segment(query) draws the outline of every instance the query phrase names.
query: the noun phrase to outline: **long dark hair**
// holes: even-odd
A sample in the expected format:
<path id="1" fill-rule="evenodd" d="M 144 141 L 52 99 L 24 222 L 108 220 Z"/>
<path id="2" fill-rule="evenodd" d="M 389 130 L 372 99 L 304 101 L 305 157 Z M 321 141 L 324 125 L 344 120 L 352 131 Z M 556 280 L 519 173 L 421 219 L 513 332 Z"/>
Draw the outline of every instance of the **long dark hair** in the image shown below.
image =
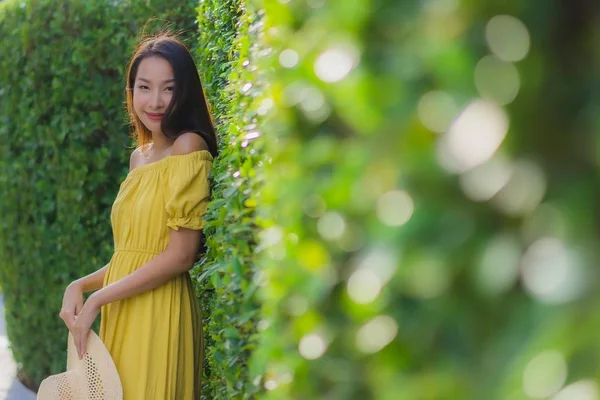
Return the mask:
<path id="1" fill-rule="evenodd" d="M 207 144 L 210 152 L 215 158 L 218 154 L 217 139 L 212 119 L 198 72 L 192 56 L 186 46 L 173 35 L 166 33 L 162 33 L 142 39 L 138 44 L 128 67 L 127 76 L 127 111 L 134 129 L 132 134 L 141 146 L 151 141 L 151 133 L 143 124 L 136 114 L 133 107 L 133 89 L 140 62 L 147 57 L 160 57 L 166 60 L 171 66 L 174 73 L 175 85 L 172 99 L 164 114 L 161 124 L 161 129 L 168 138 L 174 139 L 186 132 L 194 132 L 203 137 Z"/>

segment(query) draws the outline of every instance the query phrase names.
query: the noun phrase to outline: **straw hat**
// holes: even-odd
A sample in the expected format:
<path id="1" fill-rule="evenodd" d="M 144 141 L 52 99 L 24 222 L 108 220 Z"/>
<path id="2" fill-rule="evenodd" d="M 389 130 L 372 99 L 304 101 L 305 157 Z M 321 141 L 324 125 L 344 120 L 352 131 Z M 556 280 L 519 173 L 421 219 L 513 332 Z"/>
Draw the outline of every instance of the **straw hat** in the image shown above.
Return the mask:
<path id="1" fill-rule="evenodd" d="M 122 400 L 123 392 L 120 380 L 114 363 L 108 351 L 100 339 L 92 329 L 88 337 L 86 352 L 81 360 L 78 357 L 73 338 L 70 332 L 68 339 L 67 372 L 51 376 L 43 380 L 39 388 L 37 396 L 37 400 Z"/>

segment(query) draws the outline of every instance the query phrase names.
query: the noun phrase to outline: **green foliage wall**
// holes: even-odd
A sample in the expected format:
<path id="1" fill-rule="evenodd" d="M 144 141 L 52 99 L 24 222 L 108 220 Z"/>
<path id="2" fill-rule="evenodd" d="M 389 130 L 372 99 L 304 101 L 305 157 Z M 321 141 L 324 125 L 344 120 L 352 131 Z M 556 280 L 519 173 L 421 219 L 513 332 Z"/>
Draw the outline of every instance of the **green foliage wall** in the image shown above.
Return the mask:
<path id="1" fill-rule="evenodd" d="M 267 41 L 275 50 L 263 68 L 272 68 L 271 94 L 276 104 L 263 131 L 271 158 L 259 200 L 259 214 L 263 222 L 261 267 L 266 283 L 260 290 L 266 327 L 251 363 L 267 368 L 263 382 L 267 399 L 514 399 L 549 398 L 566 386 L 561 398 L 596 397 L 600 360 L 596 257 L 598 253 L 597 115 L 598 99 L 590 94 L 598 78 L 597 68 L 582 60 L 598 59 L 597 6 L 588 2 L 448 1 L 293 1 L 265 3 Z M 522 20 L 528 35 L 514 18 L 491 20 L 504 13 Z M 450 122 L 464 108 L 459 127 Z M 498 150 L 488 140 L 501 136 Z"/>
<path id="2" fill-rule="evenodd" d="M 255 295 L 257 283 L 254 277 L 256 270 L 255 252 L 256 237 L 255 196 L 261 184 L 258 172 L 263 156 L 257 133 L 256 106 L 253 106 L 261 92 L 256 77 L 257 72 L 251 48 L 256 39 L 250 30 L 258 21 L 258 13 L 246 10 L 242 1 L 206 1 L 200 2 L 199 15 L 198 65 L 208 96 L 212 105 L 220 139 L 221 153 L 214 167 L 214 198 L 206 214 L 205 232 L 209 249 L 202 267 L 193 271 L 198 283 L 197 289 L 205 315 L 206 359 L 203 399 L 236 399 L 251 398 L 259 388 L 253 381 L 258 373 L 249 369 L 248 360 L 256 342 L 256 329 L 259 308 Z"/>
<path id="3" fill-rule="evenodd" d="M 109 212 L 120 181 L 127 171 L 131 144 L 124 109 L 125 68 L 142 25 L 151 17 L 156 16 L 169 21 L 178 29 L 194 30 L 194 6 L 178 1 L 73 1 L 29 0 L 0 2 L 0 150 L 0 280 L 5 302 L 8 334 L 15 359 L 22 367 L 22 373 L 37 385 L 46 375 L 63 371 L 65 367 L 66 328 L 58 316 L 64 289 L 68 283 L 105 265 L 109 260 L 112 248 Z"/>

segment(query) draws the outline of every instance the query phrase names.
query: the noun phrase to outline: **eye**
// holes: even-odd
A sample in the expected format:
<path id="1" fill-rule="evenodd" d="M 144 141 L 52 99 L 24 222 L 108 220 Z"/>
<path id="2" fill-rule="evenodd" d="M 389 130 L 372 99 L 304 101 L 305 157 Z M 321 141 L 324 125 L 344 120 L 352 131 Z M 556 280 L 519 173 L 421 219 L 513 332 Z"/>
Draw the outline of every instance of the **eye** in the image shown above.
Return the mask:
<path id="1" fill-rule="evenodd" d="M 169 92 L 172 92 L 174 89 L 174 87 L 172 86 L 168 87 L 166 87 L 165 90 Z"/>
<path id="2" fill-rule="evenodd" d="M 144 90 L 149 89 L 148 86 L 144 85 L 139 85 L 138 88 Z"/>

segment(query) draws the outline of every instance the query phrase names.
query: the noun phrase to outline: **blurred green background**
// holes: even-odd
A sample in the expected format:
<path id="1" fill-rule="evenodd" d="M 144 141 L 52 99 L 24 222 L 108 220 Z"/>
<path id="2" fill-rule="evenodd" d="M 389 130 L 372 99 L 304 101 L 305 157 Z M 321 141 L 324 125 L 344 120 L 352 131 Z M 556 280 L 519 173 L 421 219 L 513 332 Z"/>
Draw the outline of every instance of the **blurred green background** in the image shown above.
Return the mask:
<path id="1" fill-rule="evenodd" d="M 463 0 L 340 0 L 217 1 L 184 2 L 173 27 L 186 30 L 217 120 L 222 156 L 214 163 L 214 199 L 207 214 L 208 254 L 193 272 L 204 311 L 207 342 L 204 395 L 208 399 L 516 399 L 591 400 L 600 398 L 600 300 L 598 293 L 598 141 L 600 3 L 585 0 L 485 1 Z M 45 279 L 39 270 L 61 271 L 41 298 L 57 303 L 63 286 L 82 269 L 63 262 L 65 249 L 50 247 L 67 236 L 74 219 L 48 218 L 53 209 L 39 208 L 40 194 L 61 192 L 61 182 L 43 174 L 38 157 L 51 147 L 58 155 L 80 148 L 79 156 L 64 159 L 64 168 L 82 172 L 66 181 L 94 188 L 99 177 L 78 169 L 86 154 L 104 160 L 108 142 L 112 158 L 126 159 L 127 131 L 118 107 L 123 78 L 119 70 L 88 90 L 111 87 L 111 111 L 104 118 L 110 123 L 94 130 L 66 124 L 65 129 L 79 132 L 69 144 L 45 140 L 56 130 L 51 120 L 25 118 L 44 111 L 24 105 L 25 94 L 42 105 L 55 105 L 52 96 L 37 94 L 23 65 L 39 66 L 26 44 L 42 31 L 16 29 L 49 20 L 32 12 L 19 14 L 21 1 L 0 2 L 0 191 L 0 282 L 7 300 L 8 332 L 17 360 L 34 380 L 61 368 L 61 362 L 41 363 L 33 356 L 46 339 L 37 331 L 19 334 L 37 318 L 53 322 L 52 306 L 43 316 L 28 295 L 38 292 Z M 151 1 L 139 1 L 140 18 L 131 22 L 120 40 L 132 39 L 146 17 L 171 18 Z M 106 199 L 115 194 L 125 163 L 103 178 Z M 82 244 L 89 243 L 109 221 L 100 219 L 76 235 Z M 49 196 L 54 207 L 76 207 L 81 198 Z M 73 0 L 62 2 L 26 1 L 32 11 L 42 4 L 83 4 Z M 101 141 L 98 131 L 121 135 L 119 141 Z M 110 201 L 100 201 L 94 216 L 109 212 Z M 37 181 L 14 171 L 37 171 Z M 76 85 L 85 74 L 74 74 L 64 71 Z M 51 232 L 38 236 L 40 223 Z M 48 47 L 64 33 L 48 38 Z M 56 47 L 56 61 L 65 55 Z M 118 32 L 123 25 L 107 25 Z"/>
<path id="2" fill-rule="evenodd" d="M 269 223 L 262 236 L 268 247 L 262 257 L 264 334 L 254 359 L 266 365 L 267 398 L 380 399 L 597 399 L 599 370 L 597 273 L 598 205 L 597 63 L 599 3 L 586 1 L 296 1 L 266 2 L 267 38 L 275 48 L 271 95 L 274 100 L 273 121 L 267 125 L 269 163 L 259 205 Z"/>

